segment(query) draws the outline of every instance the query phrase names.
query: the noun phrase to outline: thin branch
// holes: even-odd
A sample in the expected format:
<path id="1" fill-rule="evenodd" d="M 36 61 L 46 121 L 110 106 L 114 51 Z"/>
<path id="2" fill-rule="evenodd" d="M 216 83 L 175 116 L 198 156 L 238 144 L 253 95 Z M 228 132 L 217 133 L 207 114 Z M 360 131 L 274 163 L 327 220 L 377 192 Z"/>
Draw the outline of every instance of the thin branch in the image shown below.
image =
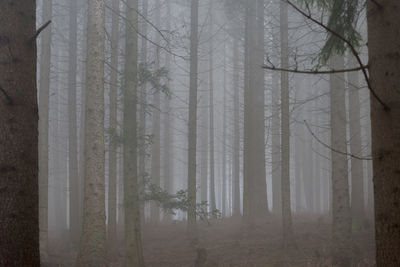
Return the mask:
<path id="1" fill-rule="evenodd" d="M 333 148 L 325 143 L 319 139 L 311 129 L 306 120 L 304 120 L 304 123 L 306 126 L 311 135 L 315 138 L 317 142 L 321 144 L 325 147 L 336 153 L 347 156 L 349 156 L 356 159 L 361 160 L 373 160 L 373 158 L 371 157 L 362 157 L 352 154 L 346 152 L 340 151 L 334 148 Z"/>
<path id="2" fill-rule="evenodd" d="M 35 34 L 31 39 L 31 41 L 38 39 L 37 38 L 43 30 L 49 26 L 51 22 L 51 20 L 48 21 L 39 28 L 37 29 Z"/>
<path id="3" fill-rule="evenodd" d="M 384 108 L 385 111 L 390 111 L 390 107 L 382 101 L 382 100 L 376 93 L 373 89 L 373 88 L 368 75 L 367 70 L 362 62 L 362 61 L 357 51 L 350 41 L 345 38 L 344 37 L 328 27 L 321 22 L 315 19 L 309 14 L 306 13 L 290 1 L 288 0 L 280 0 L 285 2 L 292 7 L 299 13 L 316 24 L 323 28 L 330 33 L 348 45 L 352 53 L 355 57 L 357 61 L 360 66 L 366 82 L 371 93 Z"/>
<path id="4" fill-rule="evenodd" d="M 14 101 L 13 100 L 4 89 L 4 88 L 0 86 L 0 90 L 3 94 L 5 97 L 7 101 L 8 106 L 9 105 L 12 105 Z"/>
<path id="5" fill-rule="evenodd" d="M 366 68 L 368 68 L 368 66 L 358 67 L 354 68 L 346 69 L 333 69 L 324 71 L 314 70 L 307 70 L 289 69 L 281 68 L 273 66 L 270 66 L 264 65 L 262 68 L 269 70 L 276 71 L 288 72 L 292 73 L 305 74 L 316 74 L 314 75 L 321 74 L 333 74 L 338 73 L 353 72 L 362 70 L 363 67 Z"/>

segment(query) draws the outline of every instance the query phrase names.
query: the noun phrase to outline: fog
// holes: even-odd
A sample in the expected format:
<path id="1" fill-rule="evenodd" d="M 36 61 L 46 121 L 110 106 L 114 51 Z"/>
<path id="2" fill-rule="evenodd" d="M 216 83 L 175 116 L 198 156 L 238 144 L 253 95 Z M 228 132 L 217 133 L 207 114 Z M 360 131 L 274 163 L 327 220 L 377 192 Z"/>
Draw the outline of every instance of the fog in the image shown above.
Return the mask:
<path id="1" fill-rule="evenodd" d="M 371 114 L 382 114 L 379 108 L 395 107 L 392 97 L 376 88 L 393 88 L 377 85 L 384 80 L 370 78 L 379 67 L 370 68 L 368 46 L 372 39 L 368 34 L 366 6 L 360 1 L 320 1 L 240 0 L 141 0 L 38 0 L 36 4 L 37 54 L 36 75 L 38 110 L 38 220 L 41 266 L 360 266 L 395 266 L 399 255 L 383 256 L 394 241 L 375 247 L 375 214 L 381 214 L 382 225 L 398 215 L 398 191 L 391 193 L 398 184 L 398 171 L 390 187 L 376 177 L 381 171 L 395 168 L 397 156 L 385 165 L 376 157 L 389 146 L 372 148 Z M 394 120 L 386 124 L 377 117 L 372 130 L 374 138 L 398 147 L 398 136 L 373 129 L 397 129 Z M 0 260 L 6 266 L 37 266 Z M 388 232 L 399 237 L 398 224 Z M 375 198 L 381 201 L 375 208 L 373 176 L 376 182 Z M 385 210 L 384 201 L 392 205 Z"/>

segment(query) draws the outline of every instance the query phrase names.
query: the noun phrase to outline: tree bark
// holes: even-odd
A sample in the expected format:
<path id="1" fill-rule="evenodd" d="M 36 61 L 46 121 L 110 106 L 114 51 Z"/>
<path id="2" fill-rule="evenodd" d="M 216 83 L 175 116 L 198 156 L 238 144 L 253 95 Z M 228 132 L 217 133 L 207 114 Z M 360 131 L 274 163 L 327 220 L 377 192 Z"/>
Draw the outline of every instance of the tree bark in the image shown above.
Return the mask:
<path id="1" fill-rule="evenodd" d="M 342 154 L 337 153 L 331 150 L 332 190 L 332 216 L 333 220 L 332 225 L 332 248 L 333 264 L 341 266 L 350 266 L 351 262 L 351 256 L 349 252 L 350 248 L 351 232 L 351 218 L 349 196 L 349 186 L 348 175 L 347 156 Z M 331 147 L 335 150 L 345 152 L 347 151 L 346 132 L 346 114 L 345 95 L 344 74 L 332 74 L 330 77 L 330 105 L 331 127 Z M 344 60 L 342 56 L 337 55 L 333 55 L 330 62 L 332 69 L 344 69 Z"/>
<path id="2" fill-rule="evenodd" d="M 36 40 L 31 38 L 35 36 L 36 1 L 16 1 L 3 3 L 0 12 L 0 136 L 0 172 L 1 176 L 0 183 L 0 216 L 1 220 L 0 227 L 0 266 L 39 266 L 39 213 L 38 204 L 39 200 L 38 191 L 38 112 L 36 82 Z"/>
<path id="3" fill-rule="evenodd" d="M 374 157 L 373 166 L 373 178 L 374 184 L 376 244 L 377 253 L 376 258 L 377 266 L 400 266 L 400 260 L 400 172 L 399 168 L 400 146 L 400 72 L 400 50 L 399 46 L 400 40 L 400 22 L 399 18 L 400 2 L 395 0 L 381 0 L 378 5 L 372 1 L 367 1 L 368 37 L 370 77 L 372 87 L 385 104 L 389 106 L 390 110 L 384 110 L 378 101 L 371 95 L 372 153 Z"/>
<path id="4" fill-rule="evenodd" d="M 85 164 L 84 201 L 83 232 L 77 262 L 77 266 L 105 266 L 105 248 L 106 236 L 105 213 L 105 191 L 104 168 L 105 157 L 104 136 L 104 42 L 105 33 L 104 30 L 104 9 L 105 5 L 104 0 L 89 0 L 88 5 L 87 45 L 86 80 L 86 103 L 85 120 L 86 124 L 85 133 Z"/>

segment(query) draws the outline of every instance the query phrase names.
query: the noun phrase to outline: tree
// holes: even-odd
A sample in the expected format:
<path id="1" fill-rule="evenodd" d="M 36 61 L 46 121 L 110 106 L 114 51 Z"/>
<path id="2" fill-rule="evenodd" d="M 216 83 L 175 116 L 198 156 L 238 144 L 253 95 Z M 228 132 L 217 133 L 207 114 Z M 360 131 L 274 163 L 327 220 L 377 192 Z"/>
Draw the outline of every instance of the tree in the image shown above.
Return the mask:
<path id="1" fill-rule="evenodd" d="M 233 96 L 233 107 L 234 127 L 233 148 L 232 171 L 233 182 L 232 189 L 232 204 L 233 216 L 240 216 L 241 212 L 240 203 L 241 203 L 240 198 L 240 110 L 239 71 L 239 53 L 238 40 L 232 37 L 233 43 L 233 67 L 234 71 L 233 80 L 234 91 Z"/>
<path id="2" fill-rule="evenodd" d="M 376 246 L 377 251 L 376 258 L 377 266 L 393 266 L 400 265 L 400 207 L 399 203 L 400 195 L 399 163 L 400 153 L 400 89 L 400 49 L 398 45 L 400 41 L 400 20 L 398 14 L 400 7 L 400 2 L 395 0 L 384 0 L 380 1 L 367 1 L 368 36 L 370 87 L 375 93 L 388 107 L 384 107 L 377 97 L 371 94 L 372 153 L 374 157 L 373 165 L 375 209 Z"/>
<path id="3" fill-rule="evenodd" d="M 69 52 L 68 75 L 68 135 L 69 139 L 68 144 L 69 180 L 70 188 L 69 206 L 71 239 L 72 244 L 78 245 L 81 233 L 80 202 L 79 204 L 80 194 L 79 196 L 80 190 L 79 188 L 80 184 L 78 173 L 78 164 L 77 139 L 78 135 L 77 128 L 77 113 L 76 94 L 77 88 L 76 84 L 77 66 L 77 14 L 78 10 L 77 5 L 77 0 L 71 0 L 69 8 Z"/>
<path id="4" fill-rule="evenodd" d="M 332 192 L 332 247 L 333 265 L 350 266 L 351 262 L 351 256 L 349 252 L 351 236 L 351 215 L 350 210 L 347 156 L 343 154 L 334 151 L 339 151 L 346 153 L 347 149 L 346 130 L 346 112 L 345 97 L 344 74 L 330 74 L 330 114 L 331 120 L 330 124 L 331 130 L 331 148 Z M 334 54 L 330 62 L 332 69 L 344 69 L 344 60 L 343 56 Z"/>
<path id="5" fill-rule="evenodd" d="M 244 182 L 243 205 L 243 211 L 247 222 L 251 223 L 255 218 L 268 212 L 267 206 L 266 185 L 265 155 L 264 98 L 264 78 L 262 69 L 259 66 L 263 65 L 264 52 L 264 3 L 260 0 L 250 0 L 246 2 L 245 31 L 245 76 L 244 109 Z"/>
<path id="6" fill-rule="evenodd" d="M 350 153 L 354 155 L 362 155 L 360 112 L 359 85 L 359 72 L 350 72 L 348 75 L 349 89 L 348 87 L 349 109 L 349 119 Z M 351 157 L 351 185 L 352 183 L 351 192 L 351 208 L 353 224 L 356 227 L 360 227 L 365 217 L 364 200 L 364 189 L 363 164 L 362 160 Z M 351 68 L 356 65 L 354 56 L 349 56 L 349 64 Z"/>
<path id="7" fill-rule="evenodd" d="M 160 90 L 159 88 L 155 88 L 155 92 L 153 94 L 152 129 L 153 127 L 152 137 L 152 141 L 151 168 L 151 173 L 152 183 L 159 186 L 161 177 L 161 158 L 160 160 L 161 152 L 161 143 L 160 134 L 161 130 L 160 119 L 161 115 Z M 156 32 L 155 43 L 157 44 L 155 54 L 155 70 L 160 70 L 160 36 L 158 32 Z M 154 223 L 159 223 L 160 219 L 160 210 L 158 206 L 155 202 L 151 202 L 151 215 L 151 221 Z M 155 7 L 155 27 L 159 28 L 161 23 L 161 5 L 160 0 L 156 0 Z M 157 76 L 156 79 L 160 79 Z"/>
<path id="8" fill-rule="evenodd" d="M 130 0 L 126 2 L 126 42 L 125 47 L 126 51 L 125 58 L 124 89 L 124 114 L 123 131 L 124 157 L 123 155 L 124 195 L 125 225 L 125 266 L 143 266 L 144 262 L 142 250 L 141 233 L 140 207 L 137 169 L 137 101 L 138 69 L 138 34 L 136 30 L 138 27 L 138 0 Z"/>
<path id="9" fill-rule="evenodd" d="M 190 78 L 189 101 L 188 139 L 188 201 L 189 201 L 187 226 L 189 235 L 193 237 L 195 236 L 197 231 L 196 220 L 196 153 L 197 131 L 197 97 L 198 75 L 198 16 L 199 0 L 191 0 L 191 16 L 190 39 Z"/>
<path id="10" fill-rule="evenodd" d="M 0 184 L 0 216 L 1 220 L 0 227 L 0 266 L 39 266 L 39 251 L 38 168 L 38 112 L 36 82 L 36 40 L 35 23 L 36 1 L 19 1 L 2 5 L 0 13 L 0 110 L 0 171 L 1 175 Z"/>
<path id="11" fill-rule="evenodd" d="M 41 261 L 45 261 L 47 256 L 48 242 L 48 189 L 49 167 L 49 98 L 50 76 L 51 48 L 51 24 L 42 34 L 40 63 L 39 92 L 39 220 L 40 242 Z M 42 15 L 43 21 L 49 21 L 52 16 L 52 0 L 44 0 L 43 2 Z"/>
<path id="12" fill-rule="evenodd" d="M 292 228 L 291 205 L 290 178 L 290 121 L 289 98 L 289 77 L 287 72 L 283 72 L 281 75 L 281 146 L 281 195 L 282 217 L 283 241 L 283 246 L 286 250 L 293 242 L 293 232 Z M 288 68 L 289 55 L 288 38 L 288 8 L 287 3 L 280 1 L 280 18 L 281 30 L 280 34 L 281 42 L 281 66 L 284 68 Z"/>
<path id="13" fill-rule="evenodd" d="M 109 149 L 109 180 L 108 203 L 108 219 L 107 242 L 109 253 L 112 257 L 116 255 L 114 253 L 116 248 L 117 234 L 116 212 L 117 210 L 117 196 L 116 192 L 117 186 L 117 145 L 113 138 L 117 133 L 117 105 L 118 83 L 118 73 L 119 39 L 119 16 L 120 12 L 119 7 L 119 0 L 112 0 L 112 10 L 111 43 L 111 61 L 110 88 L 109 96 L 110 100 L 110 126 L 109 126 L 111 135 Z"/>
<path id="14" fill-rule="evenodd" d="M 105 150 L 104 145 L 104 62 L 105 58 L 104 51 L 104 38 L 105 34 L 104 27 L 104 9 L 105 5 L 104 0 L 88 0 L 87 44 L 86 81 L 86 103 L 85 120 L 86 124 L 85 133 L 85 165 L 83 231 L 77 262 L 77 266 L 105 266 L 105 260 L 106 226 L 105 223 L 105 192 L 104 169 Z"/>
<path id="15" fill-rule="evenodd" d="M 209 37 L 210 35 L 209 44 L 209 72 L 208 76 L 209 88 L 209 117 L 210 115 L 209 122 L 209 129 L 210 155 L 209 159 L 210 163 L 209 162 L 210 170 L 210 206 L 211 210 L 215 210 L 216 208 L 215 180 L 215 175 L 214 142 L 214 96 L 213 65 L 213 31 L 212 33 L 213 27 L 213 17 L 212 0 L 208 3 L 210 4 L 209 13 L 210 18 L 209 25 Z"/>

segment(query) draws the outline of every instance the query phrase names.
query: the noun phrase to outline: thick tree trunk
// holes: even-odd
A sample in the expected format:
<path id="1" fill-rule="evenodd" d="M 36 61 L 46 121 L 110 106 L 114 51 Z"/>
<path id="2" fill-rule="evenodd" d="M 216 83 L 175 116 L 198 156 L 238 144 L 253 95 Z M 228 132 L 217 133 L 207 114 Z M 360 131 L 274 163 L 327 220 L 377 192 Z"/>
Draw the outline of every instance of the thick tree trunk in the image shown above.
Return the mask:
<path id="1" fill-rule="evenodd" d="M 86 116 L 85 120 L 86 124 L 85 135 L 85 160 L 84 201 L 83 231 L 77 263 L 77 266 L 105 266 L 105 248 L 106 236 L 105 213 L 105 192 L 104 169 L 105 156 L 104 139 L 104 41 L 105 34 L 104 31 L 104 9 L 105 5 L 104 0 L 89 0 L 88 5 L 88 28 L 87 47 L 90 48 L 87 52 L 86 73 Z"/>
<path id="2" fill-rule="evenodd" d="M 31 38 L 35 36 L 36 1 L 18 1 L 3 4 L 0 11 L 0 146 L 0 204 L 0 216 L 1 220 L 0 227 L 0 266 L 39 266 L 39 215 L 38 204 L 39 200 L 38 193 L 38 114 L 36 80 L 36 40 Z"/>
<path id="3" fill-rule="evenodd" d="M 381 0 L 378 4 L 372 1 L 367 1 L 368 36 L 369 58 L 369 69 L 372 88 L 391 110 L 385 110 L 375 97 L 371 96 L 372 151 L 374 157 L 373 166 L 373 179 L 374 183 L 376 239 L 377 253 L 376 258 L 378 266 L 400 266 L 400 260 L 400 171 L 399 167 L 400 147 L 400 72 L 400 22 L 399 18 L 400 2 L 396 0 Z"/>
<path id="4" fill-rule="evenodd" d="M 196 220 L 196 153 L 197 131 L 197 97 L 198 75 L 198 16 L 199 0 L 191 0 L 191 18 L 190 41 L 190 76 L 189 109 L 188 134 L 188 197 L 189 203 L 187 224 L 189 235 L 195 236 L 197 231 Z"/>
<path id="5" fill-rule="evenodd" d="M 349 189 L 347 156 L 336 152 L 332 150 L 331 155 L 332 167 L 331 165 L 332 175 L 332 216 L 333 220 L 332 225 L 332 248 L 333 264 L 341 266 L 350 266 L 351 262 L 351 256 L 349 252 L 350 248 L 351 232 L 351 218 L 349 198 Z M 331 127 L 331 148 L 344 153 L 347 151 L 346 133 L 346 114 L 345 95 L 344 74 L 332 74 L 330 77 L 330 105 Z M 343 57 L 337 55 L 333 55 L 331 62 L 332 69 L 344 69 L 344 61 Z"/>
<path id="6" fill-rule="evenodd" d="M 49 173 L 49 99 L 50 77 L 51 47 L 51 25 L 41 33 L 41 46 L 40 69 L 40 76 L 39 80 L 40 84 L 39 93 L 39 219 L 40 241 L 40 246 L 41 260 L 42 262 L 47 260 L 48 240 L 48 195 Z M 42 21 L 45 22 L 52 18 L 52 0 L 44 0 L 42 6 Z"/>
<path id="7" fill-rule="evenodd" d="M 264 55 L 263 50 L 264 37 L 263 31 L 264 20 L 260 13 L 264 13 L 264 8 L 263 1 L 254 0 L 247 1 L 245 25 L 245 82 L 244 105 L 244 181 L 243 210 L 247 223 L 252 223 L 256 218 L 268 213 L 268 207 L 266 191 L 265 149 L 264 105 L 264 81 L 263 77 L 264 73 L 260 67 L 264 63 L 263 60 Z"/>

